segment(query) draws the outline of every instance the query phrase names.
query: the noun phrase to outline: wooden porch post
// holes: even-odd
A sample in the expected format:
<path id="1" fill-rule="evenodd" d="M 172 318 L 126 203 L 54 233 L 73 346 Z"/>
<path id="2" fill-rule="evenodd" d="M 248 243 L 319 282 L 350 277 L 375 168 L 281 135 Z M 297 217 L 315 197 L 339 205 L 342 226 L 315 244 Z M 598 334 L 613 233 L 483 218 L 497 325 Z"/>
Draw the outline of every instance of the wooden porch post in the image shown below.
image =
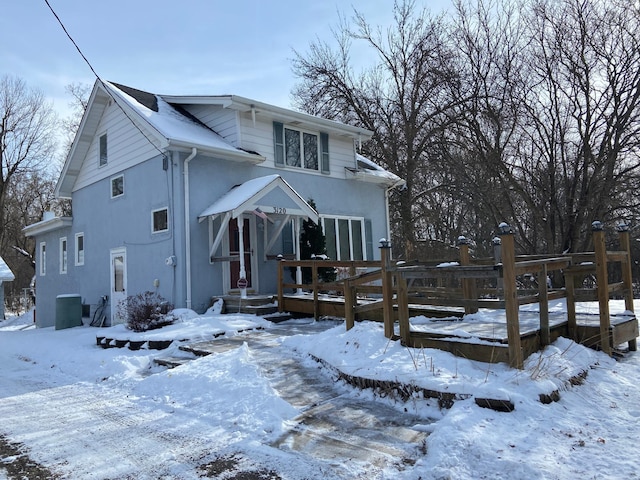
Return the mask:
<path id="1" fill-rule="evenodd" d="M 471 278 L 462 278 L 462 286 L 463 298 L 466 300 L 477 300 L 476 286 L 475 279 Z M 463 236 L 459 236 L 458 239 L 460 261 L 460 265 L 470 265 L 470 256 L 469 249 L 470 241 Z M 465 314 L 477 313 L 478 309 L 479 308 L 469 305 L 465 305 Z"/>
<path id="2" fill-rule="evenodd" d="M 631 262 L 631 255 L 629 230 L 629 226 L 624 223 L 620 223 L 616 227 L 619 237 L 620 249 L 626 252 L 627 258 L 621 267 L 622 271 L 622 277 L 625 288 L 625 309 L 632 312 L 634 311 L 633 292 Z"/>
<path id="3" fill-rule="evenodd" d="M 501 239 L 499 236 L 495 236 L 492 240 L 493 248 L 494 264 L 500 264 L 502 261 L 502 254 Z M 496 286 L 498 290 L 503 290 L 503 280 L 501 276 L 497 278 Z"/>
<path id="4" fill-rule="evenodd" d="M 541 270 L 537 275 L 539 299 L 539 306 L 540 312 L 539 316 L 540 320 L 540 342 L 542 346 L 550 345 L 549 307 L 548 298 L 547 276 L 548 276 L 547 264 L 543 264 Z"/>
<path id="5" fill-rule="evenodd" d="M 283 258 L 280 254 L 278 257 L 278 310 L 281 314 L 284 310 L 284 294 L 283 289 L 284 291 L 283 285 L 284 279 L 283 266 L 282 262 Z"/>
<path id="6" fill-rule="evenodd" d="M 625 286 L 625 309 L 628 311 L 634 312 L 633 290 L 631 264 L 631 252 L 630 245 L 629 226 L 624 222 L 618 224 L 616 228 L 619 234 L 620 249 L 626 252 L 626 261 L 621 264 L 623 282 Z M 637 339 L 634 339 L 628 342 L 629 350 L 632 351 L 637 351 Z"/>
<path id="7" fill-rule="evenodd" d="M 300 217 L 296 216 L 294 219 L 295 241 L 295 245 L 294 246 L 296 254 L 296 259 L 298 262 L 301 260 L 300 241 Z M 296 284 L 301 285 L 302 283 L 302 269 L 299 264 L 296 269 Z M 303 290 L 300 285 L 297 289 L 297 294 L 302 294 Z"/>
<path id="8" fill-rule="evenodd" d="M 345 312 L 346 330 L 350 330 L 354 326 L 355 320 L 355 313 L 354 309 L 355 305 L 355 288 L 351 284 L 350 280 L 348 278 L 344 280 L 344 296 Z"/>
<path id="9" fill-rule="evenodd" d="M 399 329 L 402 342 L 405 346 L 410 346 L 410 333 L 409 312 L 408 291 L 407 282 L 402 273 L 398 272 L 396 275 L 396 279 L 398 288 L 397 292 Z"/>
<path id="10" fill-rule="evenodd" d="M 598 221 L 593 221 L 592 226 L 596 265 L 597 293 L 599 305 L 600 321 L 600 338 L 602 351 L 609 355 L 613 354 L 609 336 L 610 328 L 609 302 L 608 281 L 607 256 L 604 231 L 602 223 Z"/>
<path id="11" fill-rule="evenodd" d="M 240 268 L 239 275 L 240 279 L 239 281 L 239 285 L 241 292 L 241 298 L 245 299 L 247 296 L 246 270 L 245 263 L 245 256 L 244 233 L 244 219 L 241 214 L 238 218 L 237 222 L 239 237 L 239 256 Z"/>
<path id="12" fill-rule="evenodd" d="M 386 338 L 391 338 L 394 334 L 393 296 L 393 276 L 388 270 L 391 258 L 391 250 L 390 243 L 385 239 L 381 239 L 380 244 L 381 270 L 382 284 L 383 306 L 384 334 Z"/>
<path id="13" fill-rule="evenodd" d="M 565 273 L 565 288 L 566 294 L 567 316 L 568 335 L 572 340 L 577 341 L 577 326 L 576 311 L 575 288 L 575 276 L 571 272 L 571 266 L 573 263 L 573 258 L 571 258 L 571 262 Z"/>
<path id="14" fill-rule="evenodd" d="M 319 303 L 318 292 L 319 288 L 318 281 L 318 270 L 317 261 L 313 259 L 312 268 L 312 283 L 313 299 L 314 319 L 317 321 L 319 318 Z"/>
<path id="15" fill-rule="evenodd" d="M 506 317 L 507 327 L 509 359 L 510 366 L 514 368 L 523 369 L 523 358 L 519 325 L 519 305 L 517 296 L 517 292 L 515 268 L 515 253 L 514 236 L 511 227 L 505 223 L 501 223 L 499 227 L 501 232 L 502 258 Z"/>

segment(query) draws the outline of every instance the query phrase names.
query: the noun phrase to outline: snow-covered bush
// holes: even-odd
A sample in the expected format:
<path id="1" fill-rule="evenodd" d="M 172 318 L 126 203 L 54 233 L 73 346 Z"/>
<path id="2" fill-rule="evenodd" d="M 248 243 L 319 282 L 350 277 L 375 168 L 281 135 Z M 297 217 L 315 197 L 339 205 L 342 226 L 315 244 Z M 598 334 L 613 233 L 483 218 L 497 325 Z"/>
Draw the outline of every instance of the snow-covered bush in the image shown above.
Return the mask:
<path id="1" fill-rule="evenodd" d="M 171 324 L 175 321 L 175 317 L 169 313 L 173 309 L 173 305 L 171 304 L 158 294 L 150 291 L 141 293 L 128 297 L 120 302 L 118 306 L 120 317 L 126 319 L 126 327 L 136 332 L 143 332 L 149 330 L 156 329 Z"/>

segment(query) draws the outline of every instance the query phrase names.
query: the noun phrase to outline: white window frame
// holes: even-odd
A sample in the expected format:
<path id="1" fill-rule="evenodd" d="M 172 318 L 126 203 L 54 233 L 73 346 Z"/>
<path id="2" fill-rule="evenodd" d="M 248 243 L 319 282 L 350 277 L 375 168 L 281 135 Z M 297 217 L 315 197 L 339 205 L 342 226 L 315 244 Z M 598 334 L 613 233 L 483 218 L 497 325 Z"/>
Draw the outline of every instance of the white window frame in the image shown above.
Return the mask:
<path id="1" fill-rule="evenodd" d="M 67 260 L 68 262 L 68 246 L 67 237 L 61 237 L 59 240 L 59 268 L 60 274 L 66 274 L 68 265 Z"/>
<path id="2" fill-rule="evenodd" d="M 46 274 L 46 242 L 41 242 L 39 246 L 39 253 L 40 261 L 39 272 L 40 276 L 45 276 Z"/>
<path id="3" fill-rule="evenodd" d="M 75 234 L 75 254 L 74 259 L 75 257 L 75 262 L 74 262 L 76 266 L 80 266 L 84 265 L 85 257 L 84 234 L 83 232 L 79 232 Z M 79 239 L 82 238 L 82 249 L 79 248 Z"/>
<path id="4" fill-rule="evenodd" d="M 98 153 L 98 167 L 105 167 L 108 163 L 108 140 L 107 131 L 98 136 L 98 143 L 97 147 Z M 104 151 L 104 162 L 103 159 L 102 142 L 102 138 L 105 138 L 104 142 L 105 146 Z"/>
<path id="5" fill-rule="evenodd" d="M 156 209 L 155 209 L 151 211 L 151 230 L 152 234 L 156 234 L 168 232 L 169 230 L 169 211 L 168 207 L 164 207 Z M 154 215 L 156 212 L 160 212 L 161 211 L 166 211 L 166 228 L 162 230 L 156 230 L 155 227 L 155 220 Z"/>
<path id="6" fill-rule="evenodd" d="M 303 129 L 284 123 L 278 122 L 274 122 L 274 142 L 276 142 L 276 124 L 283 143 L 278 143 L 274 145 L 276 151 L 281 150 L 282 156 L 282 163 L 279 163 L 278 158 L 274 159 L 276 166 L 300 169 L 305 171 L 322 173 L 326 174 L 330 173 L 329 144 L 328 134 L 324 132 Z M 292 165 L 287 163 L 287 142 L 286 140 L 287 130 L 299 133 L 299 165 Z M 307 167 L 305 163 L 305 144 L 304 139 L 305 135 L 310 135 L 316 137 L 316 168 Z M 279 155 L 274 153 L 276 157 Z M 324 148 L 326 145 L 326 152 Z"/>
<path id="7" fill-rule="evenodd" d="M 322 215 L 320 218 L 324 236 L 326 237 L 326 222 L 332 221 L 334 223 L 336 246 L 336 254 L 338 258 L 331 260 L 342 261 L 350 261 L 354 255 L 353 234 L 352 222 L 359 222 L 361 227 L 361 242 L 362 260 L 368 260 L 367 255 L 366 241 L 365 218 L 363 217 L 332 215 Z M 349 259 L 342 259 L 340 254 L 341 252 L 340 244 L 339 220 L 348 220 L 349 242 Z"/>
<path id="8" fill-rule="evenodd" d="M 125 195 L 125 183 L 124 174 L 120 174 L 115 176 L 110 179 L 110 195 L 111 199 L 119 198 Z M 120 193 L 116 195 L 114 195 L 114 181 L 115 181 L 120 178 L 122 179 L 122 193 Z"/>

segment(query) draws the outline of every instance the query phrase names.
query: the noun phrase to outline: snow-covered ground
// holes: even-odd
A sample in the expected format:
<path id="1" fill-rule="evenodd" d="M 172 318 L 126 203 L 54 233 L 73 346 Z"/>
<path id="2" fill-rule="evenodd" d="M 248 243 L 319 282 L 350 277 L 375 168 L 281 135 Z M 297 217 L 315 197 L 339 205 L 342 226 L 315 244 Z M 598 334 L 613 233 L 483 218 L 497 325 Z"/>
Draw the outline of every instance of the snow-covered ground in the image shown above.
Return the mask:
<path id="1" fill-rule="evenodd" d="M 347 333 L 343 324 L 282 339 L 282 346 L 301 362 L 309 361 L 311 354 L 335 369 L 352 376 L 392 381 L 461 395 L 450 409 L 440 410 L 436 401 L 414 396 L 405 403 L 394 395 L 376 396 L 373 392 L 344 388 L 354 400 L 367 399 L 396 408 L 399 415 L 416 415 L 415 429 L 431 433 L 415 462 L 370 469 L 367 477 L 359 476 L 364 469 L 345 458 L 338 465 L 303 454 L 270 446 L 292 426 L 300 410 L 286 402 L 271 385 L 248 344 L 219 354 L 200 358 L 170 370 L 153 365 L 153 359 L 179 353 L 178 346 L 192 340 L 211 339 L 214 334 L 244 335 L 236 331 L 261 326 L 267 333 L 274 328 L 270 323 L 252 316 L 210 314 L 202 317 L 182 310 L 181 322 L 146 335 L 177 340 L 165 351 L 101 348 L 96 345 L 96 334 L 114 338 L 133 336 L 121 326 L 105 329 L 83 327 L 61 330 L 33 328 L 30 315 L 0 321 L 0 479 L 11 478 L 9 464 L 18 461 L 21 454 L 65 479 L 148 478 L 233 478 L 280 479 L 347 478 L 450 479 L 507 478 L 511 479 L 640 478 L 635 452 L 640 416 L 640 351 L 618 361 L 564 339 L 527 359 L 524 371 L 512 370 L 505 365 L 473 362 L 433 349 L 409 350 L 384 338 L 381 325 L 364 321 Z M 516 409 L 506 414 L 476 406 L 474 396 L 510 400 Z M 550 404 L 540 404 L 539 394 L 559 390 L 560 400 Z M 587 371 L 583 384 L 571 387 L 569 379 Z M 611 301 L 611 313 L 622 312 L 623 305 Z M 255 476 L 231 476 L 240 469 Z M 497 315 L 501 312 L 482 312 L 486 315 Z"/>

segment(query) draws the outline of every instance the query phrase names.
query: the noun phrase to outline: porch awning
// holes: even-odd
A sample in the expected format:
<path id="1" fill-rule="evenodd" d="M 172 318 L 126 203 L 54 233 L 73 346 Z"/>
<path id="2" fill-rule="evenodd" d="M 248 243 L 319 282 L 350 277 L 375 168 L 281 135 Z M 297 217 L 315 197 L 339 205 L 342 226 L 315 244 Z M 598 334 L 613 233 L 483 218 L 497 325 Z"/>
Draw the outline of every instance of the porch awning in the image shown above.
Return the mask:
<path id="1" fill-rule="evenodd" d="M 216 217 L 222 214 L 230 214 L 230 218 L 236 218 L 246 212 L 257 212 L 262 215 L 276 214 L 292 216 L 305 217 L 316 223 L 318 222 L 318 214 L 280 175 L 274 174 L 267 176 L 255 178 L 234 187 L 206 209 L 198 217 L 199 221 L 203 221 L 208 217 Z"/>
<path id="2" fill-rule="evenodd" d="M 0 256 L 0 283 L 14 281 L 15 277 L 13 273 L 4 260 Z"/>

